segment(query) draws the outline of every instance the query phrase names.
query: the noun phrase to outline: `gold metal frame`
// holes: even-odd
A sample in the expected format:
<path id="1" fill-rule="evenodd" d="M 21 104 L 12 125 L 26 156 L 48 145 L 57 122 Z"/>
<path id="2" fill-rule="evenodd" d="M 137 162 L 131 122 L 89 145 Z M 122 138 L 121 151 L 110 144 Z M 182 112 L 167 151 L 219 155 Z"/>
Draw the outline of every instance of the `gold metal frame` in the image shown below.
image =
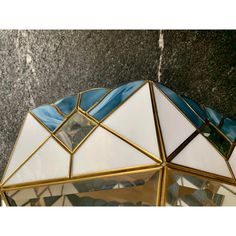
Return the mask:
<path id="1" fill-rule="evenodd" d="M 82 110 L 79 106 L 82 92 L 77 95 L 77 100 L 76 105 L 72 112 L 68 115 L 66 115 L 58 111 L 56 106 L 52 104 L 59 114 L 63 115 L 65 119 L 62 122 L 54 131 L 49 130 L 30 110 L 29 114 L 33 116 L 37 122 L 49 132 L 50 136 L 44 141 L 30 154 L 28 158 L 17 167 L 0 185 L 0 193 L 6 205 L 10 205 L 6 196 L 6 192 L 12 190 L 17 190 L 54 185 L 61 184 L 79 182 L 77 181 L 92 180 L 98 178 L 117 176 L 132 173 L 132 174 L 150 171 L 159 171 L 159 175 L 157 187 L 156 206 L 164 206 L 166 201 L 167 181 L 167 173 L 169 169 L 201 177 L 218 182 L 236 186 L 236 180 L 230 165 L 228 162 L 229 156 L 234 151 L 235 143 L 231 141 L 232 146 L 228 158 L 221 155 L 225 160 L 233 178 L 221 176 L 192 168 L 186 167 L 171 163 L 170 162 L 182 149 L 198 135 L 207 123 L 193 110 L 185 100 L 181 98 L 190 108 L 204 123 L 204 125 L 198 129 L 167 157 L 166 155 L 162 132 L 155 100 L 154 90 L 154 86 L 181 112 L 183 116 L 187 118 L 190 123 L 194 126 L 188 118 L 168 97 L 165 93 L 155 86 L 154 81 L 144 81 L 144 83 L 130 95 L 127 99 L 123 101 L 100 121 L 97 120 L 88 113 L 103 100 L 112 90 L 108 90 L 93 106 L 86 111 Z M 72 176 L 73 160 L 73 156 L 80 147 L 99 126 L 117 137 L 156 162 L 156 164 L 150 165 L 145 165 L 127 168 L 106 171 L 100 172 L 77 176 Z M 126 102 L 147 83 L 149 86 L 156 131 L 157 140 L 159 148 L 160 158 L 155 156 L 147 151 L 103 124 L 102 122 Z M 68 178 L 61 178 L 44 180 L 11 185 L 4 185 L 51 137 L 70 154 L 70 161 L 68 173 Z M 86 135 L 73 151 L 72 151 L 61 141 L 55 135 L 58 130 L 77 112 L 94 123 L 95 127 Z M 22 130 L 26 120 L 26 117 L 22 125 L 11 155 L 5 169 L 3 177 L 4 177 L 19 139 Z M 95 90 L 97 88 L 84 91 Z"/>

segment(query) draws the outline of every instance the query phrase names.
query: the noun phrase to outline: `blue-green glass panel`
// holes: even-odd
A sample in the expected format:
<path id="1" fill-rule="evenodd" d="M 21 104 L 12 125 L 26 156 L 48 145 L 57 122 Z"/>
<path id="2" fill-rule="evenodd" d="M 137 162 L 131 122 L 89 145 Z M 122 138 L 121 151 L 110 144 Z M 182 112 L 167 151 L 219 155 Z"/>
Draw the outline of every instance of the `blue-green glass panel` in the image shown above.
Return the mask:
<path id="1" fill-rule="evenodd" d="M 80 103 L 80 107 L 84 110 L 86 111 L 87 110 L 91 107 L 105 95 L 108 91 L 108 89 L 102 88 L 98 88 L 93 90 L 87 91 L 81 94 Z"/>
<path id="2" fill-rule="evenodd" d="M 89 112 L 89 114 L 99 121 L 101 120 L 119 105 L 125 100 L 141 86 L 144 82 L 145 81 L 136 81 L 121 86 L 115 89 L 108 94 L 98 105 Z"/>
<path id="3" fill-rule="evenodd" d="M 64 118 L 51 106 L 49 105 L 44 105 L 39 107 L 38 107 L 32 110 L 32 113 L 46 126 L 52 131 L 53 131 L 60 125 Z"/>
<path id="4" fill-rule="evenodd" d="M 77 96 L 73 95 L 69 96 L 67 96 L 56 102 L 55 104 L 63 113 L 67 115 L 73 111 L 76 105 L 77 101 Z"/>
<path id="5" fill-rule="evenodd" d="M 183 98 L 194 111 L 204 120 L 207 118 L 205 111 L 194 101 L 193 100 L 188 98 L 184 96 L 183 97 Z"/>
<path id="6" fill-rule="evenodd" d="M 199 118 L 179 96 L 174 92 L 170 89 L 159 83 L 156 83 L 157 87 L 159 87 L 171 100 L 186 116 L 197 128 L 201 127 L 203 125 L 203 121 Z"/>
<path id="7" fill-rule="evenodd" d="M 236 121 L 228 118 L 225 118 L 224 121 L 223 126 L 222 124 L 221 130 L 232 142 L 236 141 Z"/>
<path id="8" fill-rule="evenodd" d="M 220 123 L 222 118 L 223 118 L 221 114 L 211 108 L 207 107 L 205 107 L 206 113 L 208 118 L 210 122 L 214 124 L 216 126 L 218 126 Z"/>

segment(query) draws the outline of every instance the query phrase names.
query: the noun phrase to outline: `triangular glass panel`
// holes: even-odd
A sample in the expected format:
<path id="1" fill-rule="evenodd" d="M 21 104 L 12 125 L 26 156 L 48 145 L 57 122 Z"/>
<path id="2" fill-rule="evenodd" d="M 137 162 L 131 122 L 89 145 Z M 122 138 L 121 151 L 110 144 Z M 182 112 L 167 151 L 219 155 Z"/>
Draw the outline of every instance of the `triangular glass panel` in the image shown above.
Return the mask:
<path id="1" fill-rule="evenodd" d="M 55 103 L 55 104 L 59 110 L 63 113 L 67 115 L 71 113 L 74 109 L 76 107 L 77 101 L 77 96 L 75 95 L 70 95 L 72 96 L 67 96 L 63 98 L 56 102 Z"/>
<path id="2" fill-rule="evenodd" d="M 95 123 L 87 118 L 83 115 L 81 113 L 77 112 L 68 119 L 65 124 L 64 124 L 57 130 L 55 136 L 59 139 L 72 151 L 77 147 L 77 146 L 86 136 L 96 125 Z"/>
<path id="3" fill-rule="evenodd" d="M 4 175 L 2 179 L 3 183 L 10 175 L 12 173 L 34 152 L 50 135 L 50 134 L 34 117 L 30 114 L 28 114 L 22 127 L 20 132 L 16 143 L 9 161 L 9 163 L 6 168 Z"/>
<path id="4" fill-rule="evenodd" d="M 154 92 L 157 109 L 157 111 L 159 119 L 164 143 L 167 156 L 168 156 L 187 139 L 191 135 L 196 131 L 196 129 L 192 123 L 186 118 L 184 114 L 182 114 L 180 110 L 172 103 L 172 101 L 167 98 L 160 89 L 154 86 Z"/>
<path id="5" fill-rule="evenodd" d="M 152 106 L 149 84 L 148 83 L 145 85 L 123 104 L 105 120 L 102 124 L 108 127 L 127 139 L 131 141 L 142 148 L 146 150 L 157 157 L 160 157 L 155 124 Z"/>
<path id="6" fill-rule="evenodd" d="M 99 121 L 100 121 L 110 113 L 118 106 L 124 101 L 137 90 L 140 86 L 144 84 L 144 81 L 136 81 L 121 86 L 117 88 L 112 91 L 96 106 L 89 112 L 89 114 Z"/>
<path id="7" fill-rule="evenodd" d="M 80 100 L 80 108 L 81 108 L 86 111 L 89 109 L 103 97 L 109 90 L 105 88 L 99 88 L 95 89 L 87 91 L 81 93 Z"/>
<path id="8" fill-rule="evenodd" d="M 50 131 L 53 131 L 61 124 L 64 119 L 64 117 L 57 112 L 57 110 L 50 105 L 43 105 L 41 106 L 36 108 L 31 111 Z"/>
<path id="9" fill-rule="evenodd" d="M 39 148 L 37 152 L 24 163 L 7 181 L 4 185 L 5 186 L 37 181 L 53 179 L 60 178 L 68 178 L 69 172 L 70 154 L 60 145 L 53 138 L 49 138 L 44 145 Z"/>
<path id="10" fill-rule="evenodd" d="M 183 100 L 181 97 L 180 97 L 174 92 L 170 89 L 159 83 L 156 83 L 156 85 L 161 91 L 165 93 L 172 102 L 179 108 L 192 123 L 198 128 L 202 126 L 203 125 L 203 121 L 197 116 Z"/>
<path id="11" fill-rule="evenodd" d="M 73 157 L 72 172 L 72 176 L 76 176 L 89 174 L 103 172 L 107 172 L 118 169 L 137 168 L 137 166 L 145 166 L 156 165 L 157 163 L 153 160 L 124 141 L 114 135 L 108 131 L 99 126 L 79 148 L 75 153 Z"/>
<path id="12" fill-rule="evenodd" d="M 171 162 L 173 163 L 184 166 L 211 173 L 223 176 L 230 178 L 232 178 L 232 177 L 225 160 L 224 159 L 216 149 L 211 145 L 207 139 L 200 134 L 199 134 L 178 154 Z"/>
<path id="13" fill-rule="evenodd" d="M 223 117 L 221 114 L 209 107 L 205 107 L 206 113 L 208 118 L 210 122 L 216 126 L 218 126 L 220 123 Z"/>

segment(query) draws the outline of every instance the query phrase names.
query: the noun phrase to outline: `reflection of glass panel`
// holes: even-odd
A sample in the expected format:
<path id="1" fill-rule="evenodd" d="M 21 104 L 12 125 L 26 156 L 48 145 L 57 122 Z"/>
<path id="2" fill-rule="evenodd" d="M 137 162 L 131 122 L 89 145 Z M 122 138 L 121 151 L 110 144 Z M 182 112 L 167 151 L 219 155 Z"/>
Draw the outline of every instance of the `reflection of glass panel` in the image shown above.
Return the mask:
<path id="1" fill-rule="evenodd" d="M 178 171 L 168 170 L 167 180 L 167 184 L 166 186 L 167 190 L 166 201 L 166 205 L 175 206 L 232 206 L 236 205 L 236 186 L 229 185 L 218 182 L 212 181 L 202 177 L 198 177 L 179 172 Z"/>
<path id="2" fill-rule="evenodd" d="M 219 133 L 215 127 L 211 125 L 206 125 L 202 131 L 202 134 L 221 152 L 224 156 L 228 156 L 227 155 L 230 149 L 231 144 L 230 143 L 223 135 Z"/>
<path id="3" fill-rule="evenodd" d="M 220 124 L 222 118 L 223 118 L 221 114 L 214 110 L 208 107 L 205 107 L 206 113 L 210 122 L 213 122 L 211 123 L 217 126 Z"/>
<path id="4" fill-rule="evenodd" d="M 56 135 L 69 149 L 74 150 L 75 148 L 90 131 L 94 128 L 95 124 L 95 123 L 89 120 L 81 114 L 79 113 L 75 113 L 56 133 Z"/>
<path id="5" fill-rule="evenodd" d="M 224 121 L 223 126 L 222 124 L 221 130 L 232 142 L 236 141 L 236 121 L 228 118 L 225 118 Z"/>
<path id="6" fill-rule="evenodd" d="M 158 171 L 147 171 L 141 173 L 125 174 L 111 177 L 99 178 L 91 180 L 75 182 L 76 183 L 69 183 L 62 185 L 57 185 L 33 188 L 34 189 L 25 189 L 17 191 L 10 191 L 6 193 L 12 205 L 25 206 L 56 206 L 60 205 L 86 206 L 122 206 L 145 205 L 149 206 L 156 205 L 159 173 Z"/>

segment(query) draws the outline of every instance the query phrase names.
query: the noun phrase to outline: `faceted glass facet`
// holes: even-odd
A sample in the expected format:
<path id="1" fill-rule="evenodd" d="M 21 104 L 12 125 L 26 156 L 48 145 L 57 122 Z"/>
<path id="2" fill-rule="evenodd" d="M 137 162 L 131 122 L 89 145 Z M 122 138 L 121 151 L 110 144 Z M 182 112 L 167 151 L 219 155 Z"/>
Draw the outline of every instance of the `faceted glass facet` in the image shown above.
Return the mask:
<path id="1" fill-rule="evenodd" d="M 77 101 L 77 96 L 71 95 L 73 96 L 67 96 L 56 102 L 55 104 L 58 108 L 59 109 L 65 114 L 67 115 L 73 111 L 76 105 Z"/>
<path id="2" fill-rule="evenodd" d="M 95 126 L 96 124 L 92 121 L 87 118 L 80 113 L 77 112 L 71 117 L 69 119 L 56 133 L 56 137 L 58 137 L 72 152 L 76 147 L 85 137 Z"/>

